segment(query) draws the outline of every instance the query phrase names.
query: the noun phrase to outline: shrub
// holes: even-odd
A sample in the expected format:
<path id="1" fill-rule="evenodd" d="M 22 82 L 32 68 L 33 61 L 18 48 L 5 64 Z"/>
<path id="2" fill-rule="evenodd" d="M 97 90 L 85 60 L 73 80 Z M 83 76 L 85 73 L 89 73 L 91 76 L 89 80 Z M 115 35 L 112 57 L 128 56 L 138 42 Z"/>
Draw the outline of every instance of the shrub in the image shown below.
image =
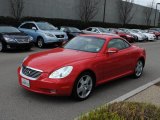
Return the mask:
<path id="1" fill-rule="evenodd" d="M 123 102 L 122 102 L 118 103 L 114 103 L 100 108 L 92 111 L 85 115 L 83 115 L 77 120 L 160 120 L 160 108 L 157 107 L 153 105 L 142 103 Z"/>
<path id="2" fill-rule="evenodd" d="M 76 27 L 80 29 L 84 29 L 88 27 L 97 27 L 112 28 L 120 28 L 122 27 L 133 28 L 146 29 L 152 27 L 154 26 L 150 26 L 140 25 L 130 24 L 123 26 L 121 24 L 115 23 L 108 23 L 96 22 L 94 21 L 86 23 L 82 21 L 78 20 L 62 19 L 49 18 L 33 17 L 25 17 L 18 21 L 15 19 L 11 17 L 0 17 L 0 24 L 10 25 L 13 26 L 18 27 L 22 22 L 27 21 L 45 21 L 50 23 L 54 25 L 55 26 L 59 27 L 60 26 L 72 26 Z"/>

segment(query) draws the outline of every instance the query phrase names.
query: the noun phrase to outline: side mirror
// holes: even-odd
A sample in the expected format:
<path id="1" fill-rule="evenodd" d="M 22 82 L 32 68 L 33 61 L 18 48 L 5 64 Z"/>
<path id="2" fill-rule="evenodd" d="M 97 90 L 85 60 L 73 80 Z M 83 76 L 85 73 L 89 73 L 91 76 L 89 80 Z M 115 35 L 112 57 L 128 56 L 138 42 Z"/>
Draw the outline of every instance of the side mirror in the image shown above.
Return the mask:
<path id="1" fill-rule="evenodd" d="M 32 30 L 37 30 L 37 28 L 36 27 L 32 27 Z"/>
<path id="2" fill-rule="evenodd" d="M 108 53 L 114 54 L 112 53 L 118 53 L 119 51 L 119 49 L 115 48 L 109 48 L 107 52 Z"/>

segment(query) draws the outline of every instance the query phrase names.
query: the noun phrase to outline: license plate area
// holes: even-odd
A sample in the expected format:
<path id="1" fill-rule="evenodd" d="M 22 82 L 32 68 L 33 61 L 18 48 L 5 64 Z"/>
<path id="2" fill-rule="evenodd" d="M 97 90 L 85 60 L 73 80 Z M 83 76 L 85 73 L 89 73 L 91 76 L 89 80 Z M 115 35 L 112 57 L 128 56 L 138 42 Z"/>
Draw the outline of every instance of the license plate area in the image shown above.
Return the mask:
<path id="1" fill-rule="evenodd" d="M 29 88 L 30 86 L 30 81 L 26 79 L 22 78 L 22 85 Z"/>

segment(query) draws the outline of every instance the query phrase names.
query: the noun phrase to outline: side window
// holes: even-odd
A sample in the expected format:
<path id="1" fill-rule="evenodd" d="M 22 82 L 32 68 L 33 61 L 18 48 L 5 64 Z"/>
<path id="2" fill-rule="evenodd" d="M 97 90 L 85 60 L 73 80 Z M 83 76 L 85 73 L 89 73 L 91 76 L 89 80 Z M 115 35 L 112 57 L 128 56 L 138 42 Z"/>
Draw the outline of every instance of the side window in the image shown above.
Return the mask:
<path id="1" fill-rule="evenodd" d="M 118 39 L 114 39 L 110 41 L 108 45 L 108 48 L 116 48 L 120 50 L 125 49 L 131 46 L 126 42 L 124 40 Z"/>
<path id="2" fill-rule="evenodd" d="M 24 24 L 20 27 L 26 29 L 30 29 L 30 27 L 29 23 L 25 23 L 27 24 Z"/>
<path id="3" fill-rule="evenodd" d="M 95 27 L 94 29 L 93 27 L 92 32 L 99 33 L 99 32 Z"/>
<path id="4" fill-rule="evenodd" d="M 32 23 L 31 22 L 29 26 L 30 28 L 28 29 L 32 29 L 34 27 L 37 29 L 36 25 Z"/>
<path id="5" fill-rule="evenodd" d="M 92 28 L 88 28 L 85 30 L 89 31 L 92 31 Z"/>

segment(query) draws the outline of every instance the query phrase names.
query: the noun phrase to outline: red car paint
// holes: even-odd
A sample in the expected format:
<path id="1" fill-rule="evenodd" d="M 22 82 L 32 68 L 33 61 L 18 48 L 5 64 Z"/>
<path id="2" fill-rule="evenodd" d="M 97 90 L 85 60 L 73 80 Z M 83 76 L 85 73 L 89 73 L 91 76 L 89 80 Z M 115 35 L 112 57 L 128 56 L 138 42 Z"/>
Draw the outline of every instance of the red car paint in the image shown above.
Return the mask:
<path id="1" fill-rule="evenodd" d="M 125 39 L 129 42 L 131 43 L 135 42 L 135 38 L 131 35 L 127 33 L 121 31 L 120 33 L 120 30 L 112 28 L 110 28 L 110 32 L 111 31 L 116 34 Z"/>
<path id="2" fill-rule="evenodd" d="M 96 78 L 96 86 L 109 81 L 115 79 L 128 75 L 132 74 L 136 65 L 137 61 L 141 58 L 145 59 L 145 50 L 136 46 L 130 45 L 130 47 L 126 49 L 122 50 L 119 50 L 119 52 L 114 54 L 111 54 L 107 53 L 108 48 L 106 47 L 111 40 L 114 39 L 121 39 L 125 41 L 125 40 L 120 37 L 116 36 L 100 35 L 81 35 L 84 36 L 88 36 L 105 39 L 105 43 L 100 51 L 97 53 L 86 52 L 68 49 L 61 48 L 57 48 L 47 51 L 36 53 L 31 55 L 24 61 L 22 65 L 37 69 L 42 71 L 41 75 L 36 80 L 32 80 L 25 76 L 24 76 L 20 73 L 21 71 L 22 66 L 18 68 L 18 72 L 19 84 L 24 88 L 30 91 L 43 94 L 50 95 L 70 96 L 76 79 L 83 71 L 88 70 L 92 71 L 95 74 Z M 73 70 L 72 71 L 67 77 L 60 79 L 53 79 L 49 78 L 49 75 L 56 70 L 60 69 L 61 68 L 65 66 L 73 66 Z M 28 87 L 22 85 L 22 79 L 28 80 L 30 82 L 30 86 Z"/>

